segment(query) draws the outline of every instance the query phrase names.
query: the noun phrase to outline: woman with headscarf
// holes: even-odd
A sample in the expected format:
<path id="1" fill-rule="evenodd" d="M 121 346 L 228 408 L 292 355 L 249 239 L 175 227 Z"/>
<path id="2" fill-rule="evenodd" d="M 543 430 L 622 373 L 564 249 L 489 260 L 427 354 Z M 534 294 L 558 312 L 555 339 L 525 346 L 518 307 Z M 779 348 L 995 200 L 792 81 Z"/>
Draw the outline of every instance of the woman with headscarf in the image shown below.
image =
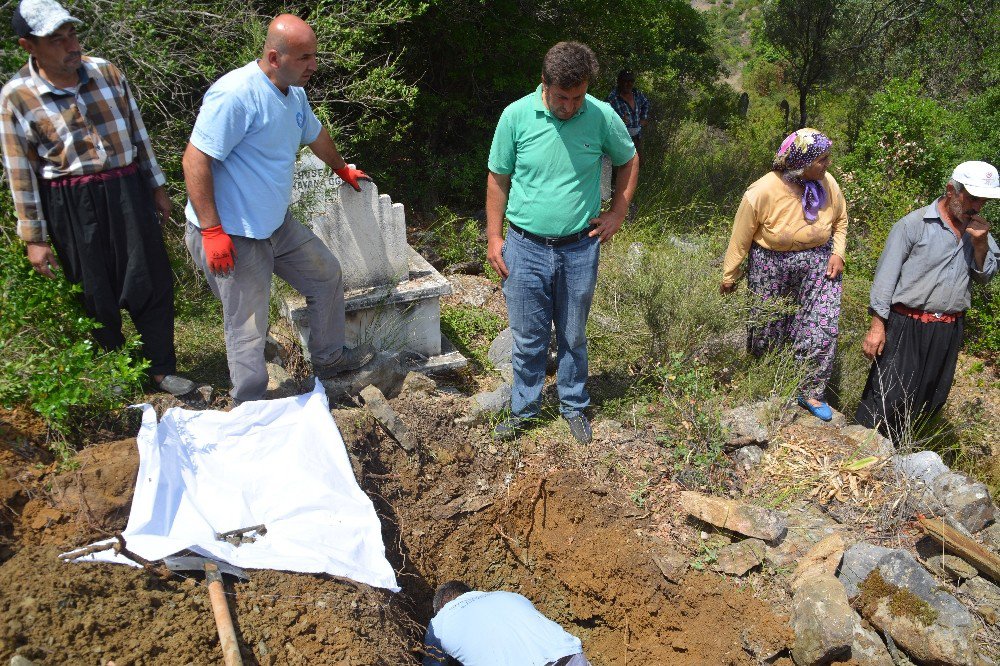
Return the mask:
<path id="1" fill-rule="evenodd" d="M 724 263 L 721 292 L 726 295 L 734 290 L 742 261 L 749 254 L 747 276 L 750 290 L 765 303 L 783 297 L 790 297 L 798 306 L 795 313 L 748 327 L 748 350 L 756 356 L 787 342 L 791 342 L 797 360 L 808 364 L 809 372 L 800 386 L 799 404 L 824 421 L 833 418 L 825 394 L 832 372 L 837 337 L 848 221 L 845 199 L 837 182 L 829 173 L 831 140 L 816 129 L 802 128 L 784 139 L 773 161 L 772 171 L 752 184 L 745 193 L 737 213 Z"/>

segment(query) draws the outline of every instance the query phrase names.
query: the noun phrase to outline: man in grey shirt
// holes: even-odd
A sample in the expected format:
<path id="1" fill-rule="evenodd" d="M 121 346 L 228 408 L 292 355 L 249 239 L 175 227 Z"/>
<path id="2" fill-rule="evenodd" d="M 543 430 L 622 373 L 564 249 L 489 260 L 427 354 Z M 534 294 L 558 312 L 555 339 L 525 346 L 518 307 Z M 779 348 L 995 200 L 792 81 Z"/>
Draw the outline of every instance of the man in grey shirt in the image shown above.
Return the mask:
<path id="1" fill-rule="evenodd" d="M 990 223 L 978 214 L 987 200 L 1000 198 L 1000 179 L 996 168 L 984 162 L 970 161 L 957 166 L 947 184 L 944 195 L 928 206 L 909 213 L 893 226 L 881 255 L 870 294 L 871 325 L 862 346 L 864 355 L 873 362 L 856 416 L 857 422 L 898 441 L 917 419 L 933 415 L 944 405 L 951 387 L 964 328 L 964 314 L 971 304 L 971 282 L 988 283 L 997 272 L 1000 250 L 989 233 Z"/>

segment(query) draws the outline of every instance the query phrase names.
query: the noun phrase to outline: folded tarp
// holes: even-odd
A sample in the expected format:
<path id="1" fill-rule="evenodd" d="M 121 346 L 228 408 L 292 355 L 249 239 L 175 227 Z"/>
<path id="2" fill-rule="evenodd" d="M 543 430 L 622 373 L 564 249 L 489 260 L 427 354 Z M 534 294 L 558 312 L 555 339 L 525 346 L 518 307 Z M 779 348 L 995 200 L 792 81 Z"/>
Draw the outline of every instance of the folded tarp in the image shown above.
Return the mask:
<path id="1" fill-rule="evenodd" d="M 324 389 L 317 380 L 313 393 L 277 400 L 247 402 L 229 412 L 169 409 L 158 424 L 154 408 L 144 404 L 142 424 L 137 440 L 140 457 L 138 477 L 125 536 L 128 549 L 153 562 L 185 550 L 242 567 L 329 574 L 348 578 L 374 586 L 399 591 L 392 567 L 386 559 L 380 523 L 370 499 L 357 484 L 341 434 L 332 418 Z M 266 534 L 238 547 L 216 539 L 216 534 L 261 524 L 266 527 Z M 109 550 L 74 560 L 136 564 Z"/>

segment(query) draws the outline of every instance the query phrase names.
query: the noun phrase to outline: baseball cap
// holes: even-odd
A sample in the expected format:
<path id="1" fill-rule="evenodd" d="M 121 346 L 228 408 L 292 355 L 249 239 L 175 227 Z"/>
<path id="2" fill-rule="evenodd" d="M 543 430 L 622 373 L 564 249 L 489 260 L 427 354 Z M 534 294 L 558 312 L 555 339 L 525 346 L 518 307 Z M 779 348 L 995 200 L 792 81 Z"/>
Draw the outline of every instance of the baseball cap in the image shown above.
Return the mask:
<path id="1" fill-rule="evenodd" d="M 1000 179 L 997 168 L 983 161 L 967 161 L 957 166 L 952 175 L 953 180 L 962 184 L 971 196 L 982 198 L 1000 199 Z"/>
<path id="2" fill-rule="evenodd" d="M 25 37 L 32 35 L 43 37 L 49 36 L 64 24 L 70 22 L 81 24 L 81 20 L 74 17 L 56 0 L 22 0 L 13 15 L 12 26 L 14 33 L 19 37 Z"/>

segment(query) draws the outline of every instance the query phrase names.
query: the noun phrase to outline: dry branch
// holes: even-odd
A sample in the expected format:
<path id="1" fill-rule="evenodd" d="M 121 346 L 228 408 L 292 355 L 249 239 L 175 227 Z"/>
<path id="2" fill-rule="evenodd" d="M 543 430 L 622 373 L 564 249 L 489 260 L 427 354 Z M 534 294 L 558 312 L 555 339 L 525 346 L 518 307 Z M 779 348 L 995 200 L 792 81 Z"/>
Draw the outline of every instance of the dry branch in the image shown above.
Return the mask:
<path id="1" fill-rule="evenodd" d="M 978 543 L 962 534 L 939 519 L 929 518 L 922 515 L 918 517 L 917 525 L 920 530 L 943 545 L 945 549 L 960 557 L 976 568 L 983 575 L 990 578 L 995 582 L 1000 583 L 1000 557 L 990 552 Z"/>

